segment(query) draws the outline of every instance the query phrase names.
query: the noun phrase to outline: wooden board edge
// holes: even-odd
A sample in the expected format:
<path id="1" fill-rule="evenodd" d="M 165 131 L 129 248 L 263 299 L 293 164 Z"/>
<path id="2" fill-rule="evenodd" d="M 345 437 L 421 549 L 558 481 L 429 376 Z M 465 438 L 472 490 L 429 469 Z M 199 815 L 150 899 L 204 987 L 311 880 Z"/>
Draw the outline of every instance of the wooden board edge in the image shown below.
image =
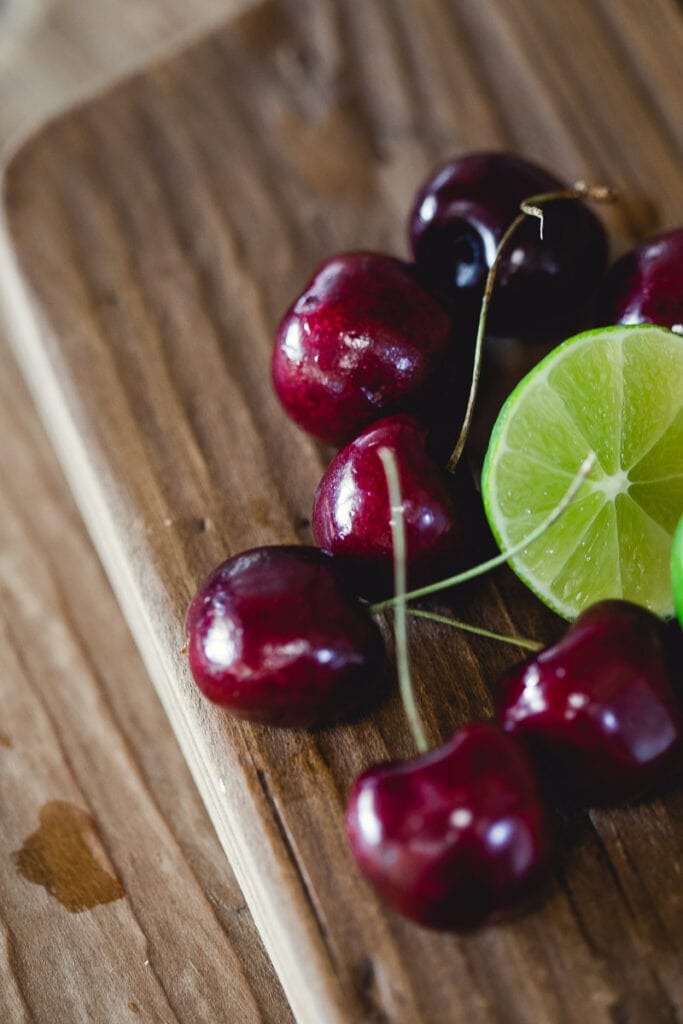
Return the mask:
<path id="1" fill-rule="evenodd" d="M 220 779 L 215 777 L 186 723 L 181 705 L 173 700 L 174 688 L 172 661 L 159 646 L 118 542 L 112 515 L 98 489 L 96 468 L 89 461 L 87 445 L 83 442 L 47 357 L 45 340 L 51 337 L 50 327 L 36 307 L 14 251 L 5 198 L 9 181 L 29 159 L 34 145 L 67 118 L 97 99 L 97 92 L 83 104 L 79 104 L 35 129 L 0 171 L 0 312 L 5 318 L 10 345 L 83 520 L 161 702 L 221 844 L 232 867 L 296 1020 L 302 1024 L 348 1024 L 348 1001 L 335 974 L 323 936 L 317 928 L 304 887 L 293 896 L 291 880 L 283 869 L 288 859 L 284 844 L 277 857 L 274 845 L 264 843 L 258 848 L 264 871 L 271 879 L 271 890 L 286 894 L 277 914 L 261 898 L 261 890 L 247 866 L 254 852 L 240 828 L 233 827 L 235 814 L 227 810 Z"/>

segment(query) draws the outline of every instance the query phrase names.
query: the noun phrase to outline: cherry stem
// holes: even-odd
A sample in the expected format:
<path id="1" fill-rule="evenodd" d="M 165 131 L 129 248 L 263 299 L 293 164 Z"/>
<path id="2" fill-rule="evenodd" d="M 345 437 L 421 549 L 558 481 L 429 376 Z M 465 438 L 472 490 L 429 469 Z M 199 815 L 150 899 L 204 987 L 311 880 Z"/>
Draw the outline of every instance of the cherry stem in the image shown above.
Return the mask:
<path id="1" fill-rule="evenodd" d="M 544 216 L 543 207 L 546 203 L 559 200 L 579 200 L 584 199 L 599 203 L 616 201 L 616 193 L 607 186 L 588 186 L 584 181 L 578 181 L 573 187 L 532 196 L 524 200 L 520 205 L 520 212 L 505 231 L 498 245 L 493 262 L 488 272 L 480 310 L 475 347 L 472 377 L 467 406 L 460 433 L 447 465 L 448 471 L 453 473 L 461 457 L 471 428 L 480 377 L 483 347 L 490 303 L 498 270 L 503 256 L 511 238 L 528 216 L 538 217 L 540 224 L 540 236 L 543 240 Z"/>
<path id="2" fill-rule="evenodd" d="M 407 584 L 405 523 L 404 518 L 404 510 L 397 464 L 393 453 L 385 447 L 378 449 L 378 455 L 382 462 L 388 488 L 391 514 L 390 519 L 392 538 L 394 569 L 394 584 L 395 596 L 393 600 L 395 628 L 396 663 L 401 697 L 410 728 L 419 752 L 424 753 L 429 749 L 429 744 L 417 706 L 409 664 L 405 597 Z"/>
<path id="3" fill-rule="evenodd" d="M 439 614 L 420 609 L 406 608 L 407 615 L 432 621 L 453 627 L 466 632 L 503 642 L 532 651 L 541 651 L 544 646 L 541 642 L 525 638 L 500 634 L 492 631 Z"/>
<path id="4" fill-rule="evenodd" d="M 537 527 L 524 539 L 499 555 L 463 572 L 433 584 L 402 594 L 401 601 L 404 602 L 425 597 L 474 579 L 503 564 L 541 537 L 556 521 L 567 508 L 596 462 L 596 455 L 591 451 L 587 456 L 562 499 L 541 524 Z M 396 598 L 389 599 L 370 605 L 369 610 L 373 615 L 393 607 L 396 603 Z"/>

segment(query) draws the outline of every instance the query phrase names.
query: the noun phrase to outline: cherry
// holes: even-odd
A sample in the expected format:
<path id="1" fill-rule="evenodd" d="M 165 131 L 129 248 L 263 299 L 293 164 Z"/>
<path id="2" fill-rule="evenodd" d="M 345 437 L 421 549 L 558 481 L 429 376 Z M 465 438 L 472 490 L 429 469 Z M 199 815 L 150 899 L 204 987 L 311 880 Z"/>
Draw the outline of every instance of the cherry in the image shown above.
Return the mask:
<path id="1" fill-rule="evenodd" d="M 204 581 L 191 603 L 186 620 L 190 669 L 199 688 L 208 698 L 242 718 L 283 726 L 309 726 L 323 724 L 355 712 L 379 691 L 384 652 L 382 637 L 370 614 L 353 593 L 332 557 L 312 547 L 276 546 L 249 550 L 224 562 Z"/>
<path id="2" fill-rule="evenodd" d="M 427 284 L 449 300 L 462 316 L 473 316 L 480 303 L 487 276 L 504 233 L 519 212 L 521 202 L 532 195 L 563 189 L 562 183 L 552 175 L 526 160 L 504 153 L 481 153 L 458 158 L 431 175 L 418 192 L 409 221 L 410 242 L 419 271 Z M 500 264 L 488 327 L 494 335 L 539 334 L 551 332 L 576 321 L 596 288 L 607 263 L 607 239 L 602 223 L 580 202 L 560 200 L 544 204 L 544 228 L 541 240 L 538 223 L 531 219 L 520 227 Z"/>
<path id="3" fill-rule="evenodd" d="M 377 765 L 360 776 L 354 786 L 347 806 L 346 825 L 352 852 L 364 875 L 374 884 L 382 899 L 400 913 L 421 924 L 437 929 L 464 930 L 480 925 L 528 902 L 536 894 L 545 874 L 551 848 L 551 829 L 548 814 L 539 796 L 534 773 L 524 752 L 512 739 L 490 724 L 472 724 L 456 732 L 444 746 L 406 762 Z"/>
<path id="4" fill-rule="evenodd" d="M 474 489 L 470 478 L 461 473 L 458 482 L 432 459 L 427 450 L 427 427 L 413 416 L 401 414 L 385 418 L 371 425 L 337 454 L 325 473 L 316 492 L 312 515 L 313 536 L 319 546 L 330 551 L 347 566 L 357 588 L 364 596 L 375 597 L 389 592 L 392 579 L 393 553 L 390 505 L 384 470 L 378 452 L 382 447 L 391 451 L 399 469 L 404 508 L 408 581 L 412 587 L 440 578 L 461 563 L 465 552 L 463 524 L 474 508 Z"/>
<path id="5" fill-rule="evenodd" d="M 662 784 L 683 766 L 683 711 L 672 685 L 662 623 L 645 609 L 625 601 L 609 600 L 597 603 L 582 613 L 558 643 L 540 653 L 504 678 L 497 701 L 498 716 L 506 733 L 525 739 L 552 782 L 573 799 L 592 805 L 633 800 Z"/>
<path id="6" fill-rule="evenodd" d="M 597 325 L 651 323 L 670 328 L 683 324 L 683 227 L 665 234 L 652 238 L 620 258 L 610 269 L 598 294 Z"/>
<path id="7" fill-rule="evenodd" d="M 322 265 L 283 317 L 277 333 L 272 365 L 275 389 L 286 411 L 300 427 L 321 440 L 334 445 L 343 445 L 369 423 L 395 411 L 414 411 L 428 403 L 451 344 L 452 317 L 419 281 L 411 265 L 389 256 L 370 252 L 354 252 L 334 256 Z"/>

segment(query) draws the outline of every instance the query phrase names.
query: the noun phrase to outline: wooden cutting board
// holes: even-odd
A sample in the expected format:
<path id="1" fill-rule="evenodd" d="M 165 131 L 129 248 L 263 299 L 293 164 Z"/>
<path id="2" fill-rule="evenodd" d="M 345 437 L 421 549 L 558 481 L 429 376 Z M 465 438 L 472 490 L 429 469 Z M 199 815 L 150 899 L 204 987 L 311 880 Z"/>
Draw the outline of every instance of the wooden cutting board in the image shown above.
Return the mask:
<path id="1" fill-rule="evenodd" d="M 0 331 L 0 433 L 12 441 L 0 447 L 0 1007 L 1 1024 L 196 1024 L 197 1020 L 237 1021 L 241 1024 L 290 1024 L 293 1019 L 233 876 L 92 546 L 89 542 L 4 338 Z M 192 928 L 177 926 L 179 913 L 192 920 Z"/>
<path id="2" fill-rule="evenodd" d="M 310 501 L 328 455 L 288 423 L 272 392 L 268 370 L 273 331 L 286 304 L 322 258 L 338 249 L 364 247 L 404 253 L 404 222 L 414 189 L 431 166 L 455 153 L 491 147 L 510 148 L 549 166 L 564 178 L 610 182 L 625 198 L 608 219 L 616 250 L 649 231 L 683 222 L 681 167 L 683 18 L 674 0 L 566 0 L 562 5 L 536 0 L 268 0 L 201 43 L 53 123 L 23 147 L 7 171 L 4 199 L 8 237 L 1 279 L 14 318 L 16 351 L 127 618 L 298 1020 L 320 1024 L 374 1021 L 438 1024 L 676 1021 L 683 1016 L 682 938 L 683 794 L 679 789 L 635 808 L 562 817 L 553 886 L 543 906 L 520 919 L 461 938 L 422 931 L 381 908 L 358 876 L 346 851 L 342 820 L 345 796 L 356 773 L 374 761 L 413 753 L 396 697 L 362 721 L 308 735 L 237 724 L 197 696 L 182 655 L 184 610 L 199 581 L 225 556 L 255 544 L 309 540 Z M 490 689 L 517 652 L 422 623 L 412 630 L 414 670 L 432 741 L 436 744 L 460 723 L 490 711 Z M 480 625 L 551 640 L 563 627 L 505 571 L 440 604 Z M 480 413 L 479 449 L 497 402 L 533 353 L 510 346 L 491 354 L 492 382 Z M 466 528 L 481 534 L 478 514 Z"/>

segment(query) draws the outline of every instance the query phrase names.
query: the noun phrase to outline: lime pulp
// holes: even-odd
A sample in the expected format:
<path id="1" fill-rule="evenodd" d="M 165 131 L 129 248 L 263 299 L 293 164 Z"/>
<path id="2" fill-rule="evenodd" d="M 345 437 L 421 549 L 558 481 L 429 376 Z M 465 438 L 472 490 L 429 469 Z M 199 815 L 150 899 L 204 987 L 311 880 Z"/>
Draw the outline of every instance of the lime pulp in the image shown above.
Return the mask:
<path id="1" fill-rule="evenodd" d="M 572 619 L 585 607 L 606 597 L 632 600 L 665 617 L 674 613 L 670 566 L 673 533 L 683 513 L 683 338 L 661 327 L 644 326 L 602 328 L 577 335 L 556 348 L 520 382 L 503 406 L 493 430 L 482 474 L 482 492 L 488 521 L 502 551 L 522 541 L 560 500 L 590 450 L 596 453 L 596 464 L 563 516 L 543 535 L 510 562 L 513 569 L 542 600 L 565 618 Z"/>

